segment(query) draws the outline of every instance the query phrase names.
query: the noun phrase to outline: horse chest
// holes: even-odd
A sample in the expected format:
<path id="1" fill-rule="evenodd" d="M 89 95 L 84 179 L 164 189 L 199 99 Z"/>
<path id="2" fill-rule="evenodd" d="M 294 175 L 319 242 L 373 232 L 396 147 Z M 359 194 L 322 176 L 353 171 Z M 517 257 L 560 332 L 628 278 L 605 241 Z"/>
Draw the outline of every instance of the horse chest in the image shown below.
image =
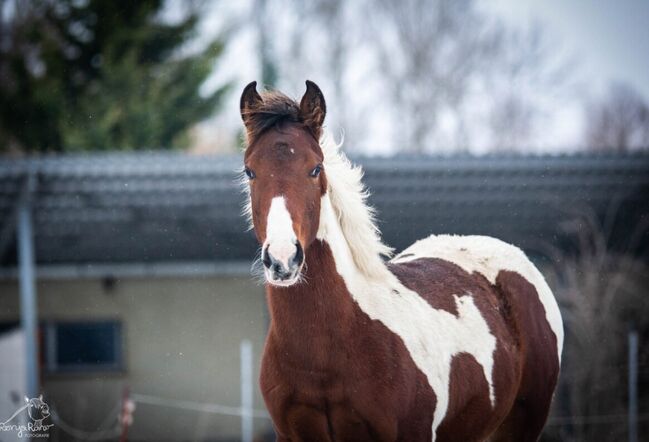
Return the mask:
<path id="1" fill-rule="evenodd" d="M 365 317 L 356 324 L 341 325 L 338 331 L 317 333 L 312 335 L 307 331 L 300 334 L 300 339 L 295 342 L 287 342 L 279 339 L 271 333 L 268 338 L 264 361 L 265 368 L 274 374 L 282 383 L 293 386 L 297 394 L 302 391 L 336 401 L 355 396 L 362 390 L 375 390 L 396 388 L 396 384 L 403 380 L 403 374 L 411 371 L 415 366 L 408 362 L 407 351 L 398 337 L 385 328 L 382 324 Z"/>
<path id="2" fill-rule="evenodd" d="M 270 333 L 263 361 L 261 387 L 268 407 L 279 430 L 293 431 L 297 428 L 308 427 L 311 432 L 326 428 L 327 433 L 336 434 L 332 440 L 380 440 L 385 436 L 387 440 L 394 440 L 398 426 L 416 429 L 420 421 L 419 431 L 425 434 L 429 430 L 435 400 L 422 374 L 407 356 L 407 351 L 400 339 L 378 322 L 365 318 L 360 328 L 348 327 L 344 336 L 332 335 L 327 339 L 319 342 L 327 347 L 316 351 L 312 346 L 310 354 L 300 356 L 290 351 Z M 412 423 L 414 409 L 420 410 Z"/>
<path id="3" fill-rule="evenodd" d="M 449 423 L 468 413 L 472 419 L 464 419 L 463 430 L 476 435 L 490 415 L 479 410 L 493 411 L 495 389 L 491 383 L 495 341 L 493 331 L 504 327 L 487 285 L 473 285 L 463 279 L 460 287 L 449 287 L 447 292 L 429 298 L 425 287 L 416 287 L 411 291 L 404 287 L 387 292 L 365 293 L 359 290 L 323 290 L 315 296 L 311 293 L 297 293 L 293 296 L 271 296 L 272 318 L 262 370 L 262 389 L 268 408 L 279 431 L 287 433 L 308 428 L 311 433 L 301 433 L 307 441 L 313 438 L 313 432 L 339 435 L 323 440 L 381 440 L 380 435 L 387 435 L 386 440 L 431 440 L 432 433 L 447 416 Z M 458 433 L 456 427 L 445 425 L 440 432 Z M 348 286 L 339 282 L 338 287 Z"/>

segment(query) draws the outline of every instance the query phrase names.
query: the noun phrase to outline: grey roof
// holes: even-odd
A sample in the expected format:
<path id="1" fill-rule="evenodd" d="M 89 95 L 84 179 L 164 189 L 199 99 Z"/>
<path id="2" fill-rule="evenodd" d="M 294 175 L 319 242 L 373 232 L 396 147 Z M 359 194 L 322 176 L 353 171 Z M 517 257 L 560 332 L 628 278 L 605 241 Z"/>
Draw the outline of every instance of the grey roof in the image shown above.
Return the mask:
<path id="1" fill-rule="evenodd" d="M 37 261 L 43 264 L 216 261 L 248 261 L 254 257 L 257 245 L 240 214 L 243 197 L 236 182 L 241 156 L 192 156 L 180 153 L 119 153 L 115 154 L 72 155 L 0 161 L 0 231 L 9 239 L 0 250 L 0 265 L 11 268 L 16 262 L 15 241 L 9 236 L 14 220 L 13 214 L 28 171 L 36 175 L 36 189 L 34 195 L 35 240 Z M 642 220 L 649 223 L 649 154 L 621 156 L 582 155 L 570 156 L 500 156 L 470 157 L 399 156 L 388 158 L 355 158 L 366 170 L 366 182 L 372 193 L 370 201 L 378 210 L 380 223 L 386 242 L 399 249 L 431 233 L 489 234 L 534 250 L 542 242 L 564 246 L 566 242 L 561 226 L 578 213 L 592 213 L 601 219 L 618 205 L 614 236 L 620 244 Z M 649 240 L 645 233 L 635 253 L 646 254 Z"/>

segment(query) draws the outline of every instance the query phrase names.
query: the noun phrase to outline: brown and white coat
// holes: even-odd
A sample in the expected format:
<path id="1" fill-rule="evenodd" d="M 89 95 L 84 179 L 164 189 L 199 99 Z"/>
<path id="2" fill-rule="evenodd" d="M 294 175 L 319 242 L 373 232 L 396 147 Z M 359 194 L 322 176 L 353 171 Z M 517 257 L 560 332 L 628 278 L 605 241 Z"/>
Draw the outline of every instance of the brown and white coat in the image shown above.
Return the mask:
<path id="1" fill-rule="evenodd" d="M 559 308 L 543 276 L 518 248 L 491 237 L 439 235 L 420 240 L 387 262 L 382 259 L 392 251 L 381 242 L 371 209 L 366 205 L 361 170 L 352 166 L 337 146 L 321 129 L 325 113 L 324 99 L 318 87 L 308 81 L 307 92 L 299 105 L 277 92 L 260 96 L 251 83 L 242 95 L 241 112 L 249 135 L 245 161 L 250 184 L 247 210 L 261 244 L 271 321 L 262 363 L 260 386 L 280 440 L 378 440 L 382 441 L 453 440 L 537 440 L 545 423 L 559 372 L 563 333 Z"/>

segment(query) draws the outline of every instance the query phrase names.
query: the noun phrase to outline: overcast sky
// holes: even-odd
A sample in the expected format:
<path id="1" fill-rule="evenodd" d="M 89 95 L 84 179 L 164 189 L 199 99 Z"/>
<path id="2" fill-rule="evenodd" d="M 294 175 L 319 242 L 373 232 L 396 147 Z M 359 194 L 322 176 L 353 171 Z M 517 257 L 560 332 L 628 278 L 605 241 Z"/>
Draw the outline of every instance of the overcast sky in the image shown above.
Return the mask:
<path id="1" fill-rule="evenodd" d="M 629 83 L 649 98 L 649 0 L 491 0 L 489 6 L 513 24 L 524 24 L 534 19 L 541 21 L 554 36 L 575 52 L 595 81 L 621 80 Z"/>

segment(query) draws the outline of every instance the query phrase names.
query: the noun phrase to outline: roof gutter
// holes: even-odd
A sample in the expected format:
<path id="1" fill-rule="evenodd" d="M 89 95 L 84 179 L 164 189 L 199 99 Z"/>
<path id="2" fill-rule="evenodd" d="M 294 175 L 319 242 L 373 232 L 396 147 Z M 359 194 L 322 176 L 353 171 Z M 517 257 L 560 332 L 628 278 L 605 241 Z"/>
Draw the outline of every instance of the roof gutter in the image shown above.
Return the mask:
<path id="1" fill-rule="evenodd" d="M 251 263 L 247 261 L 219 262 L 197 261 L 187 261 L 189 262 L 127 263 L 94 263 L 73 265 L 39 265 L 36 269 L 36 280 L 61 280 L 98 279 L 110 277 L 119 278 L 134 278 L 175 277 L 185 278 L 198 277 L 249 277 L 251 272 Z M 0 281 L 15 280 L 19 277 L 19 268 L 0 268 Z"/>

